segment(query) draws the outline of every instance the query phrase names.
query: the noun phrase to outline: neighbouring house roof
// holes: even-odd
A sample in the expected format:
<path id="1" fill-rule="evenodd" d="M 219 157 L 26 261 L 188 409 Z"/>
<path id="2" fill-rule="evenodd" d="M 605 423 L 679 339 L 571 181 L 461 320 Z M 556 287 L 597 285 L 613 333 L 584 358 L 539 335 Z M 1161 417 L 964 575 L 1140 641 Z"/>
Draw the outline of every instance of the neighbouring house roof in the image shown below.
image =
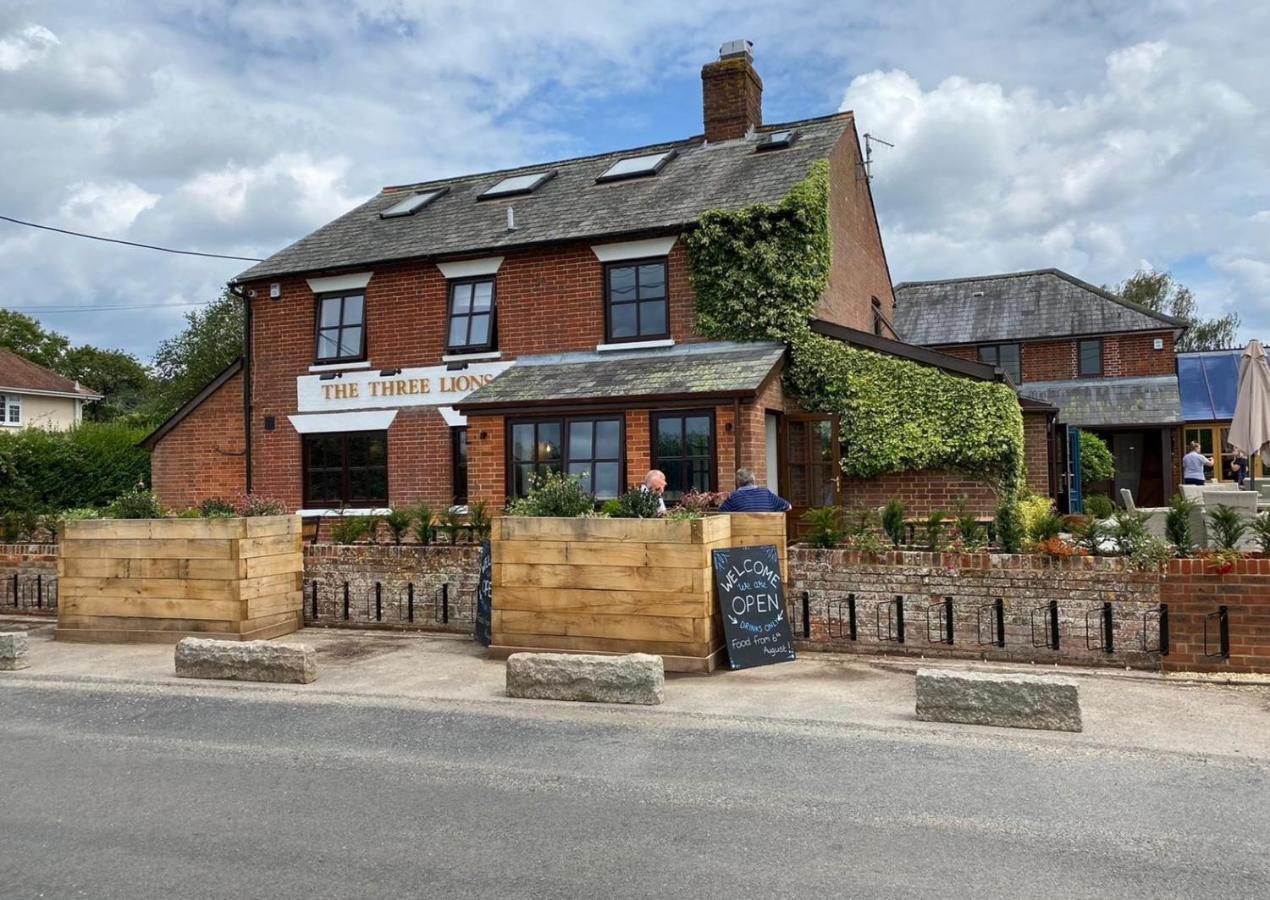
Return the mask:
<path id="1" fill-rule="evenodd" d="M 0 349 L 0 394 L 5 391 L 67 397 L 88 400 L 99 400 L 104 396 L 71 380 L 9 351 Z"/>
<path id="2" fill-rule="evenodd" d="M 980 277 L 901 283 L 895 286 L 895 327 L 903 341 L 930 346 L 983 343 L 1185 328 L 1184 322 L 1129 302 L 1056 268 Z"/>
<path id="3" fill-rule="evenodd" d="M 193 412 L 222 386 L 242 370 L 244 360 L 240 357 L 228 365 L 219 373 L 193 397 L 180 407 L 153 431 L 137 443 L 139 447 L 152 451 L 159 441 Z"/>
<path id="4" fill-rule="evenodd" d="M 589 352 L 519 357 L 514 365 L 456 405 L 460 411 L 472 412 L 505 407 L 548 404 L 552 406 L 606 401 L 665 400 L 683 396 L 704 399 L 736 399 L 754 396 L 783 363 L 785 344 L 767 342 L 745 343 L 719 342 L 680 345 L 650 350 Z"/>
<path id="5" fill-rule="evenodd" d="M 1155 425 L 1176 424 L 1183 421 L 1177 378 L 1172 375 L 1162 376 L 1115 378 L 1090 378 L 1064 381 L 1027 383 L 1022 389 L 1027 397 L 1043 401 L 1059 408 L 1058 422 L 1081 427 L 1120 427 L 1134 425 Z"/>
<path id="6" fill-rule="evenodd" d="M 535 244 L 676 229 L 698 219 L 706 210 L 778 202 L 807 175 L 813 162 L 827 158 L 843 133 L 853 126 L 850 112 L 765 127 L 749 137 L 709 144 L 701 136 L 651 146 L 479 174 L 386 188 L 363 204 L 237 276 L 238 282 L 323 269 L 345 268 L 395 260 L 503 250 Z M 656 175 L 597 183 L 596 179 L 619 159 L 666 150 L 677 153 Z M 507 177 L 551 171 L 555 174 L 528 194 L 478 201 L 478 196 Z M 446 192 L 412 214 L 384 219 L 379 215 L 413 193 L 442 188 Z M 794 129 L 798 136 L 788 148 L 758 151 L 763 135 Z M 515 230 L 508 229 L 508 206 L 515 210 Z"/>
<path id="7" fill-rule="evenodd" d="M 1177 369 L 1183 419 L 1188 422 L 1233 420 L 1237 396 L 1240 363 L 1244 350 L 1240 349 L 1184 353 L 1177 356 Z"/>

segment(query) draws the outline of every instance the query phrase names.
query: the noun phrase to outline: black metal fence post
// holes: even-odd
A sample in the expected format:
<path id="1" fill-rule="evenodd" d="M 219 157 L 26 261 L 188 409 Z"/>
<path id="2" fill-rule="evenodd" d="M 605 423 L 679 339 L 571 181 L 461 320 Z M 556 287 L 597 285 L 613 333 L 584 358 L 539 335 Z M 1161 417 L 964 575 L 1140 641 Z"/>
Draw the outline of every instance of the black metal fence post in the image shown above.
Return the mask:
<path id="1" fill-rule="evenodd" d="M 43 587 L 42 574 L 37 574 L 36 583 L 36 603 L 37 609 L 43 609 Z"/>
<path id="2" fill-rule="evenodd" d="M 409 582 L 407 586 L 407 617 L 409 622 L 414 623 L 414 607 L 415 601 L 414 590 L 414 586 L 413 582 Z"/>
<path id="3" fill-rule="evenodd" d="M 1159 611 L 1159 650 L 1162 655 L 1169 655 L 1169 608 L 1167 603 L 1161 603 Z"/>
<path id="4" fill-rule="evenodd" d="M 848 599 L 848 614 L 849 636 L 850 640 L 854 641 L 858 638 L 857 627 L 857 618 L 856 599 L 854 594 L 849 594 Z"/>
<path id="5" fill-rule="evenodd" d="M 1049 614 L 1050 628 L 1052 636 L 1052 647 L 1056 652 L 1060 646 L 1058 600 L 1051 600 L 1049 606 Z"/>
<path id="6" fill-rule="evenodd" d="M 319 617 L 319 591 L 318 580 L 312 581 L 311 614 L 312 619 L 316 621 Z"/>
<path id="7" fill-rule="evenodd" d="M 350 595 L 349 584 L 346 580 L 343 584 L 343 618 L 347 621 L 350 617 Z"/>
<path id="8" fill-rule="evenodd" d="M 810 600 L 809 591 L 805 590 L 802 593 L 802 631 L 804 639 L 810 639 L 811 634 L 810 613 Z"/>
<path id="9" fill-rule="evenodd" d="M 995 612 L 997 627 L 997 647 L 1004 648 L 1006 644 L 1004 624 L 1004 602 L 1002 598 L 995 599 Z"/>
<path id="10" fill-rule="evenodd" d="M 897 643 L 904 644 L 905 638 L 904 601 L 902 595 L 896 595 L 895 599 L 896 611 L 896 637 Z"/>
<path id="11" fill-rule="evenodd" d="M 375 618 L 376 622 L 382 621 L 382 583 L 377 581 L 375 584 Z"/>
<path id="12" fill-rule="evenodd" d="M 1109 654 L 1114 652 L 1114 631 L 1113 606 L 1111 602 L 1105 602 L 1103 608 L 1102 614 L 1104 637 L 1104 651 Z"/>
<path id="13" fill-rule="evenodd" d="M 441 597 L 442 619 L 442 624 L 448 624 L 449 620 L 449 581 L 442 583 L 441 590 Z"/>

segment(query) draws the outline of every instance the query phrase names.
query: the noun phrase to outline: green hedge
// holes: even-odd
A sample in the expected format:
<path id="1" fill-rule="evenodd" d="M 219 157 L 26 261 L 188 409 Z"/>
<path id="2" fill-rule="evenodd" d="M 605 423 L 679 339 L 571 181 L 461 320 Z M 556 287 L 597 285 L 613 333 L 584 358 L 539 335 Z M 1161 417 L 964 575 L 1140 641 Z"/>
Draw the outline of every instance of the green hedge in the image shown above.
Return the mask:
<path id="1" fill-rule="evenodd" d="M 823 160 L 812 165 L 807 177 L 777 205 L 760 204 L 737 210 L 714 210 L 706 213 L 686 238 L 696 299 L 697 329 L 711 338 L 743 341 L 779 340 L 790 344 L 791 360 L 785 375 L 785 391 L 807 411 L 839 414 L 843 449 L 842 468 L 849 475 L 866 478 L 884 473 L 928 469 L 954 469 L 987 478 L 1010 497 L 1024 484 L 1025 463 L 1022 415 L 1016 395 L 1007 385 L 974 381 L 902 359 L 856 349 L 812 332 L 809 323 L 828 281 L 831 259 L 828 166 Z"/>
<path id="2" fill-rule="evenodd" d="M 149 482 L 150 472 L 149 454 L 137 446 L 148 430 L 116 423 L 84 423 L 69 431 L 53 432 L 35 428 L 0 433 L 0 511 L 58 511 L 70 508 L 103 506 L 141 481 Z"/>

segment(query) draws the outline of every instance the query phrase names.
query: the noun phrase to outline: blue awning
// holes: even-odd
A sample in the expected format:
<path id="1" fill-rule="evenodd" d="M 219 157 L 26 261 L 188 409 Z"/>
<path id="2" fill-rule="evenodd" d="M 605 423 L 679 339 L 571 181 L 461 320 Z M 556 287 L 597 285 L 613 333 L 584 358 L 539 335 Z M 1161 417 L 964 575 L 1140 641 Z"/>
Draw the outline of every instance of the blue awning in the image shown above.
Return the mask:
<path id="1" fill-rule="evenodd" d="M 1233 419 L 1237 394 L 1239 369 L 1243 349 L 1178 354 L 1177 359 L 1178 377 L 1183 419 L 1187 422 L 1224 421 Z"/>

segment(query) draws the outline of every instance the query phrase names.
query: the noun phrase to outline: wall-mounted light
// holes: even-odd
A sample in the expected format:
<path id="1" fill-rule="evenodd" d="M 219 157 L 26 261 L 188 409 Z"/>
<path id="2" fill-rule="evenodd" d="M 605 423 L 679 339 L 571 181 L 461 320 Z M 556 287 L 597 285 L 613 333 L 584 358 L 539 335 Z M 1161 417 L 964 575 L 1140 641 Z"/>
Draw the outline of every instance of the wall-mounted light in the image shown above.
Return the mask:
<path id="1" fill-rule="evenodd" d="M 488 435 L 487 431 L 482 431 L 479 433 L 479 437 L 482 441 L 483 440 L 487 439 Z"/>
<path id="2" fill-rule="evenodd" d="M 447 371 L 459 371 L 467 369 L 470 364 L 466 362 L 449 362 L 446 367 Z"/>
<path id="3" fill-rule="evenodd" d="M 384 369 L 379 372 L 380 377 L 388 377 L 401 374 L 403 370 L 400 368 L 395 368 L 391 369 Z"/>
<path id="4" fill-rule="evenodd" d="M 733 424 L 729 422 L 729 423 L 725 424 L 725 432 L 730 434 L 733 430 Z"/>
<path id="5" fill-rule="evenodd" d="M 324 373 L 319 376 L 319 380 L 324 381 L 332 380 L 338 378 L 343 378 L 343 372 L 330 372 L 328 373 Z"/>

